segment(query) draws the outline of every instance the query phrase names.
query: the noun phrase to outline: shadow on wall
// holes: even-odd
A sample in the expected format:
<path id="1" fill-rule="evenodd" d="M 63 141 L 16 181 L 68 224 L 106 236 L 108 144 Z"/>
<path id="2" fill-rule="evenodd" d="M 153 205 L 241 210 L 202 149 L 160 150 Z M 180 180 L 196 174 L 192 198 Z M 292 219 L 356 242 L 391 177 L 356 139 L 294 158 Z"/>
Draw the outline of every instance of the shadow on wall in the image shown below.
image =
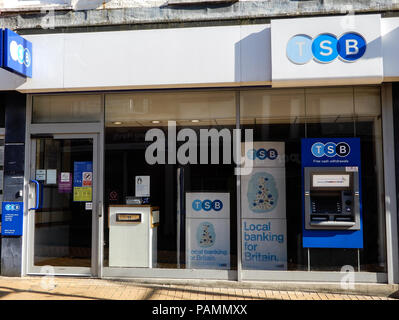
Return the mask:
<path id="1" fill-rule="evenodd" d="M 251 32 L 246 36 L 243 37 L 240 41 L 235 44 L 235 82 L 262 82 L 271 80 L 271 31 L 270 27 L 265 27 L 257 32 Z"/>

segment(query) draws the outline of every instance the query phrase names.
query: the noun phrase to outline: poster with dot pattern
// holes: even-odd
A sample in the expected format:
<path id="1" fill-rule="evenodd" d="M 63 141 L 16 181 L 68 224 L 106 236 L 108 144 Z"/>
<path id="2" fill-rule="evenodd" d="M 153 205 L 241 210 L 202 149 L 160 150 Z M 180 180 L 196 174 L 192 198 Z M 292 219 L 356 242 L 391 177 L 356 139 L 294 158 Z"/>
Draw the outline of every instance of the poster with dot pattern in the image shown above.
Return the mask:
<path id="1" fill-rule="evenodd" d="M 285 174 L 285 168 L 253 168 L 252 173 L 246 176 L 241 176 L 241 181 L 242 187 L 241 191 L 242 213 L 242 218 L 265 218 L 286 219 L 286 213 Z"/>

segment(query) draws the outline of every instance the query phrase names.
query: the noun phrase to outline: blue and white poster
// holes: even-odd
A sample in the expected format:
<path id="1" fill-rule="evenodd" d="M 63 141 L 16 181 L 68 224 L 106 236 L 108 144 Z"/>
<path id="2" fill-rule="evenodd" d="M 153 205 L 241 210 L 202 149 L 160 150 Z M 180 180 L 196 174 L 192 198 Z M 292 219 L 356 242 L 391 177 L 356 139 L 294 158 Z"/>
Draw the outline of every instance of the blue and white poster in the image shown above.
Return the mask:
<path id="1" fill-rule="evenodd" d="M 12 72 L 17 73 L 23 76 L 32 78 L 32 43 L 9 29 L 4 29 L 4 68 Z"/>
<path id="2" fill-rule="evenodd" d="M 196 192 L 186 193 L 186 268 L 205 269 L 230 269 L 230 194 L 218 192 L 210 193 Z"/>
<path id="3" fill-rule="evenodd" d="M 230 269 L 230 223 L 225 219 L 186 219 L 186 268 L 203 269 Z"/>
<path id="4" fill-rule="evenodd" d="M 1 234 L 4 236 L 21 236 L 23 229 L 23 202 L 2 202 L 2 217 Z"/>
<path id="5" fill-rule="evenodd" d="M 284 142 L 253 142 L 253 149 L 246 150 L 246 160 L 248 157 L 254 160 L 253 163 L 246 161 L 244 165 L 254 165 L 250 174 L 241 176 L 241 206 L 242 250 L 242 264 L 244 269 L 263 270 L 286 270 L 287 266 L 286 216 L 286 194 L 285 171 L 285 147 Z"/>
<path id="6" fill-rule="evenodd" d="M 242 263 L 244 269 L 267 270 L 287 270 L 286 225 L 286 219 L 242 219 L 242 236 L 243 250 Z"/>

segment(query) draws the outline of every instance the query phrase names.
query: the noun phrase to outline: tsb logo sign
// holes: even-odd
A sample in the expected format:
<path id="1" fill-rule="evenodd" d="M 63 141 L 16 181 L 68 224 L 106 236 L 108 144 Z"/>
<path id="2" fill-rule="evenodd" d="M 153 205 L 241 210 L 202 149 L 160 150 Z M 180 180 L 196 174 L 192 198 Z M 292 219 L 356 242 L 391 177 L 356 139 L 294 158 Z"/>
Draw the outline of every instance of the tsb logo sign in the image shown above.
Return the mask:
<path id="1" fill-rule="evenodd" d="M 324 144 L 320 142 L 317 142 L 312 145 L 311 150 L 312 154 L 316 157 L 324 157 L 322 156 L 332 157 L 336 156 L 336 155 L 340 157 L 345 157 L 349 155 L 350 151 L 350 147 L 347 143 L 343 142 L 336 144 L 332 142 L 327 142 L 329 143 Z"/>
<path id="2" fill-rule="evenodd" d="M 209 211 L 213 209 L 215 211 L 219 211 L 223 208 L 223 204 L 221 200 L 216 200 L 212 201 L 210 200 L 204 200 L 202 201 L 197 199 L 192 202 L 192 208 L 196 211 L 204 210 L 205 211 Z"/>
<path id="3" fill-rule="evenodd" d="M 248 150 L 247 155 L 248 159 L 253 160 L 254 160 L 257 158 L 261 160 L 270 159 L 270 160 L 274 160 L 277 158 L 278 154 L 277 150 L 273 149 L 266 150 L 265 148 L 261 148 L 257 150 L 256 149 L 252 149 Z"/>
<path id="4" fill-rule="evenodd" d="M 5 210 L 8 211 L 19 211 L 20 209 L 20 205 L 16 204 L 9 204 L 5 205 Z"/>
<path id="5" fill-rule="evenodd" d="M 364 38 L 360 35 L 356 33 L 347 33 L 338 38 L 334 35 L 326 33 L 320 35 L 313 39 L 307 35 L 295 35 L 288 41 L 286 51 L 288 59 L 295 64 L 307 64 L 312 58 L 319 63 L 330 63 L 338 57 L 345 62 L 353 62 L 359 59 L 364 55 L 367 46 Z"/>

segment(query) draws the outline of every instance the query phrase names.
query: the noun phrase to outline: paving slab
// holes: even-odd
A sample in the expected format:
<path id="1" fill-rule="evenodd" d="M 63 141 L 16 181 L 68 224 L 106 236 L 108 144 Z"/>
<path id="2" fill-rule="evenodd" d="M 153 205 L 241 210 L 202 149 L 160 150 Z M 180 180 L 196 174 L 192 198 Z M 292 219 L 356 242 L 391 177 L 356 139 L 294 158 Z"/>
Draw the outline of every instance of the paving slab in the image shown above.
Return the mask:
<path id="1" fill-rule="evenodd" d="M 278 290 L 255 287 L 251 288 L 246 284 L 241 288 L 236 285 L 232 287 L 225 286 L 217 281 L 213 286 L 207 285 L 201 286 L 198 282 L 194 285 L 166 283 L 145 283 L 105 279 L 54 277 L 49 284 L 49 278 L 32 277 L 14 278 L 0 277 L 0 300 L 101 300 L 105 299 L 114 300 L 236 300 L 359 300 L 399 300 L 382 295 L 342 293 L 338 292 L 325 292 L 297 290 Z"/>

